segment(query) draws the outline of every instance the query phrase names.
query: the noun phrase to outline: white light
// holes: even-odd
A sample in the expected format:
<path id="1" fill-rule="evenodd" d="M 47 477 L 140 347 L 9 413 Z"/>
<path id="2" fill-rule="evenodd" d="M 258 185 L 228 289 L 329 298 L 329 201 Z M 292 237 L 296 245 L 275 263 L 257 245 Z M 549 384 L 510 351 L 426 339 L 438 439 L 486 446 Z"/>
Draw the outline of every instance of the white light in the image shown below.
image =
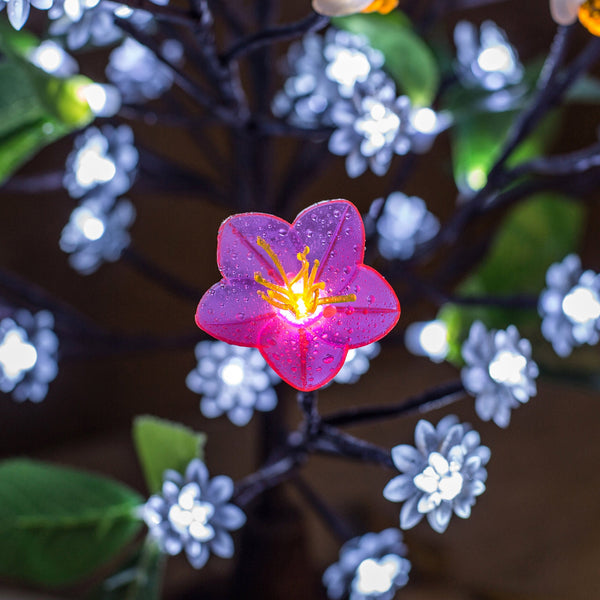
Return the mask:
<path id="1" fill-rule="evenodd" d="M 499 383 L 511 385 L 517 385 L 523 382 L 525 378 L 523 372 L 527 364 L 527 359 L 521 354 L 506 350 L 502 350 L 496 354 L 494 358 L 490 363 L 488 369 L 490 377 Z"/>
<path id="2" fill-rule="evenodd" d="M 103 221 L 97 217 L 88 209 L 84 207 L 78 207 L 73 213 L 73 220 L 76 226 L 87 239 L 91 241 L 95 241 L 101 238 L 105 231 L 105 225 Z"/>
<path id="3" fill-rule="evenodd" d="M 580 286 L 576 286 L 565 296 L 562 302 L 562 309 L 565 314 L 572 322 L 581 324 L 596 320 L 600 318 L 600 300 L 596 294 L 588 288 Z"/>
<path id="4" fill-rule="evenodd" d="M 120 18 L 129 18 L 135 12 L 131 8 L 125 5 L 120 5 L 116 8 L 115 8 L 113 12 L 115 16 L 119 17 Z"/>
<path id="5" fill-rule="evenodd" d="M 88 9 L 95 7 L 99 2 L 101 0 L 83 0 L 83 5 Z"/>
<path id="6" fill-rule="evenodd" d="M 421 331 L 419 338 L 419 342 L 425 354 L 431 357 L 445 357 L 448 351 L 447 326 L 441 321 L 435 320 L 426 324 Z"/>
<path id="7" fill-rule="evenodd" d="M 432 109 L 425 107 L 419 109 L 412 115 L 411 120 L 413 126 L 418 132 L 428 134 L 436 131 L 437 123 L 437 115 Z"/>
<path id="8" fill-rule="evenodd" d="M 56 43 L 49 41 L 43 41 L 35 52 L 33 58 L 34 64 L 46 72 L 51 74 L 59 70 L 64 60 L 64 52 Z"/>
<path id="9" fill-rule="evenodd" d="M 107 98 L 106 92 L 104 86 L 94 83 L 83 87 L 81 91 L 91 110 L 96 114 L 102 111 L 106 104 Z"/>
<path id="10" fill-rule="evenodd" d="M 77 181 L 82 187 L 87 188 L 112 180 L 116 173 L 116 167 L 113 161 L 102 154 L 104 150 L 100 143 L 93 141 L 85 146 L 78 154 L 75 163 L 75 174 Z"/>
<path id="11" fill-rule="evenodd" d="M 486 185 L 487 181 L 487 174 L 485 170 L 481 167 L 476 167 L 469 171 L 466 178 L 468 187 L 473 191 L 477 191 L 481 189 Z"/>
<path id="12" fill-rule="evenodd" d="M 384 105 L 380 103 L 374 103 L 370 110 L 371 117 L 375 120 L 380 120 L 384 118 L 386 114 L 386 109 Z"/>
<path id="13" fill-rule="evenodd" d="M 481 69 L 487 72 L 497 72 L 506 71 L 510 69 L 513 63 L 512 57 L 509 49 L 504 45 L 498 45 L 487 48 L 481 52 L 477 59 L 477 63 Z"/>
<path id="14" fill-rule="evenodd" d="M 37 352 L 34 346 L 26 341 L 26 339 L 20 331 L 8 331 L 0 345 L 0 365 L 4 372 L 5 376 L 11 379 L 17 379 L 22 373 L 31 369 L 35 364 L 37 360 Z"/>
<path id="15" fill-rule="evenodd" d="M 401 566 L 400 559 L 394 555 L 387 555 L 377 561 L 371 558 L 363 560 L 358 567 L 356 576 L 353 587 L 361 594 L 368 596 L 372 594 L 382 594 L 388 591 L 392 588 L 394 580 L 399 573 Z"/>
<path id="16" fill-rule="evenodd" d="M 360 51 L 349 49 L 342 49 L 337 54 L 335 60 L 331 62 L 327 69 L 327 74 L 329 78 L 347 87 L 351 87 L 358 81 L 364 81 L 368 75 L 371 69 L 369 61 L 365 55 Z"/>
<path id="17" fill-rule="evenodd" d="M 210 539 L 214 536 L 214 529 L 209 523 L 210 518 L 214 515 L 214 508 L 212 504 L 204 502 L 200 502 L 194 499 L 195 495 L 193 493 L 190 505 L 188 496 L 183 489 L 179 497 L 179 503 L 170 507 L 168 515 L 169 520 L 174 529 L 181 533 L 189 532 L 192 537 L 200 541 L 206 541 Z"/>
<path id="18" fill-rule="evenodd" d="M 237 358 L 231 358 L 222 368 L 220 372 L 221 378 L 226 385 L 233 386 L 239 386 L 244 379 L 244 369 L 243 362 Z"/>
<path id="19" fill-rule="evenodd" d="M 353 361 L 356 357 L 357 353 L 356 349 L 350 349 L 347 354 L 345 361 L 347 363 L 349 363 Z"/>
<path id="20" fill-rule="evenodd" d="M 79 0 L 64 0 L 63 7 L 65 14 L 69 17 L 71 21 L 77 21 L 81 18 L 82 14 L 82 7 Z"/>

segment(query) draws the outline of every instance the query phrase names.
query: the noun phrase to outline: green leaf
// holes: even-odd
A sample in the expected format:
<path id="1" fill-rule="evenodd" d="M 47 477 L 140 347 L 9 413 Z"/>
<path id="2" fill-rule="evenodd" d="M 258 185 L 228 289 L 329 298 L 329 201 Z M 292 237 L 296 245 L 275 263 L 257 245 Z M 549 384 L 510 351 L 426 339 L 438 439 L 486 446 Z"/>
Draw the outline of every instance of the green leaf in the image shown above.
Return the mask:
<path id="1" fill-rule="evenodd" d="M 64 79 L 51 76 L 29 63 L 25 56 L 39 43 L 33 35 L 23 31 L 16 31 L 0 17 L 0 116 L 0 184 L 43 147 L 71 132 L 92 122 L 94 116 L 82 92 L 83 87 L 92 83 L 90 79 L 80 75 Z"/>
<path id="2" fill-rule="evenodd" d="M 596 104 L 600 103 L 600 80 L 592 76 L 588 76 L 580 77 L 568 90 L 565 96 L 565 101 L 569 103 L 588 104 Z"/>
<path id="3" fill-rule="evenodd" d="M 157 492 L 162 488 L 163 474 L 166 469 L 173 469 L 182 473 L 190 461 L 201 456 L 205 440 L 204 434 L 198 433 L 182 425 L 147 415 L 136 417 L 133 427 L 133 436 L 136 450 L 151 494 Z"/>
<path id="4" fill-rule="evenodd" d="M 434 54 L 421 37 L 415 33 L 408 18 L 398 10 L 386 15 L 375 13 L 354 15 L 332 19 L 333 24 L 338 28 L 366 36 L 373 47 L 381 51 L 385 58 L 385 69 L 399 85 L 401 92 L 409 96 L 413 104 L 420 106 L 429 106 L 438 90 L 440 74 Z"/>
<path id="5" fill-rule="evenodd" d="M 96 588 L 91 593 L 87 600 L 160 600 L 163 569 L 165 562 L 165 557 L 154 540 L 148 537 L 143 545 L 112 575 L 105 580 Z"/>
<path id="6" fill-rule="evenodd" d="M 581 204 L 567 197 L 548 192 L 534 197 L 516 207 L 507 215 L 489 252 L 474 274 L 461 284 L 458 291 L 463 295 L 490 295 L 497 296 L 519 294 L 537 294 L 544 288 L 546 271 L 551 264 L 560 261 L 568 254 L 576 250 L 582 234 L 585 212 Z M 482 320 L 488 328 L 504 328 L 512 323 L 519 327 L 521 334 L 526 334 L 527 330 L 538 331 L 539 319 L 535 310 L 469 306 L 446 305 L 437 316 L 447 324 L 451 351 L 448 358 L 451 362 L 460 361 L 460 348 L 473 321 Z"/>
<path id="7" fill-rule="evenodd" d="M 44 463 L 20 459 L 0 462 L 0 574 L 34 583 L 49 585 L 61 585 L 71 583 L 86 576 L 117 554 L 139 529 L 141 522 L 134 509 L 143 501 L 136 492 L 110 479 Z"/>
<path id="8" fill-rule="evenodd" d="M 507 135 L 518 113 L 514 111 L 493 113 L 478 113 L 458 121 L 452 129 L 452 152 L 455 180 L 458 188 L 464 191 L 468 190 L 475 191 L 485 186 L 488 174 L 500 153 Z M 549 114 L 531 135 L 519 145 L 508 161 L 509 166 L 513 166 L 528 159 L 541 154 L 556 132 L 558 121 L 558 113 Z"/>

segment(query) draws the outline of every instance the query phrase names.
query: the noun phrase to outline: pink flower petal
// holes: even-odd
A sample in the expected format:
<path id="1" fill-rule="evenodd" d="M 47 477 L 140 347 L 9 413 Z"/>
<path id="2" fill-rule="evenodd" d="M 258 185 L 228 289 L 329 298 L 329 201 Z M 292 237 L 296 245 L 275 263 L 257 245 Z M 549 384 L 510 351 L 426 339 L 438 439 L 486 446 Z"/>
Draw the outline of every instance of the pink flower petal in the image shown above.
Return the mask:
<path id="1" fill-rule="evenodd" d="M 298 273 L 301 264 L 296 255 L 304 249 L 304 245 L 299 239 L 297 234 L 289 223 L 277 217 L 260 213 L 245 213 L 230 217 L 220 227 L 218 237 L 217 263 L 222 274 L 228 278 L 247 278 L 253 280 L 255 272 L 259 272 L 265 277 L 276 283 L 283 283 L 272 261 L 266 252 L 257 243 L 257 237 L 261 237 L 267 242 L 278 257 L 287 273 Z"/>
<path id="2" fill-rule="evenodd" d="M 353 302 L 329 305 L 337 310 L 331 315 L 331 307 L 327 307 L 314 329 L 315 333 L 332 344 L 354 348 L 368 344 L 385 336 L 396 324 L 400 315 L 400 304 L 393 290 L 386 280 L 375 270 L 365 265 L 360 265 L 353 280 L 339 293 L 343 295 L 354 293 L 358 299 Z"/>
<path id="3" fill-rule="evenodd" d="M 262 329 L 269 320 L 275 318 L 276 313 L 272 306 L 259 297 L 257 291 L 264 288 L 253 280 L 245 279 L 222 279 L 205 293 L 198 306 L 196 313 L 196 323 L 203 330 L 218 339 L 235 345 L 256 347 L 259 343 L 260 333 Z"/>
<path id="4" fill-rule="evenodd" d="M 304 244 L 310 247 L 310 252 L 307 257 L 312 264 L 315 259 L 319 260 L 320 264 L 316 280 L 326 283 L 325 292 L 329 295 L 337 295 L 354 274 L 355 266 L 363 261 L 365 245 L 364 227 L 360 213 L 348 200 L 332 200 L 315 204 L 302 212 L 293 223 L 293 227 Z"/>
<path id="5" fill-rule="evenodd" d="M 301 326 L 289 322 L 282 318 L 269 321 L 262 331 L 260 338 L 260 351 L 267 362 L 279 376 L 290 385 L 301 391 L 310 391 L 321 387 L 331 380 L 341 368 L 346 358 L 347 349 L 333 346 L 325 342 L 314 334 L 309 327 Z"/>

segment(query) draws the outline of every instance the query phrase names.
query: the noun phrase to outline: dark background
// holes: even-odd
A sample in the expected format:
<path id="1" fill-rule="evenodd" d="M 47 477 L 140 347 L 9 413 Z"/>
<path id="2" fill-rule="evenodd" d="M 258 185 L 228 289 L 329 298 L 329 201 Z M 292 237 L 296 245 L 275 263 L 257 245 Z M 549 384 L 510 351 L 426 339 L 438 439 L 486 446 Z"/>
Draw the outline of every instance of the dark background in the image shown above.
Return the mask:
<path id="1" fill-rule="evenodd" d="M 151 414 L 181 422 L 208 434 L 205 458 L 212 475 L 226 473 L 236 480 L 253 471 L 262 452 L 263 417 L 255 417 L 246 428 L 237 428 L 226 419 L 206 420 L 198 410 L 199 398 L 185 387 L 185 376 L 195 365 L 193 346 L 199 333 L 193 322 L 195 304 L 167 292 L 125 261 L 102 266 L 97 273 L 83 278 L 71 269 L 58 246 L 59 235 L 76 203 L 62 190 L 34 196 L 0 191 L 0 267 L 30 281 L 111 331 L 175 338 L 174 348 L 127 350 L 118 346 L 108 349 L 61 339 L 59 374 L 43 404 L 18 404 L 2 394 L 1 457 L 27 455 L 112 476 L 146 493 L 130 439 L 130 426 L 135 414 Z M 471 397 L 425 416 L 434 423 L 451 411 L 473 424 L 492 451 L 486 494 L 479 498 L 469 521 L 454 518 L 444 536 L 433 532 L 425 522 L 405 534 L 413 569 L 410 584 L 396 596 L 405 599 L 555 599 L 585 600 L 600 597 L 600 446 L 597 442 L 600 418 L 599 393 L 541 379 L 537 396 L 514 413 L 507 431 L 477 420 Z M 196 573 L 181 556 L 168 561 L 165 586 L 166 599 L 234 597 L 265 598 L 320 598 L 319 577 L 326 566 L 337 559 L 339 544 L 291 486 L 274 493 L 235 541 L 247 567 L 214 557 L 204 569 Z M 139 213 L 131 232 L 134 250 L 198 290 L 198 296 L 219 278 L 215 260 L 217 226 L 233 211 L 213 204 L 193 192 L 156 194 L 142 172 L 129 196 Z M 381 468 L 334 459 L 312 458 L 303 472 L 306 481 L 362 533 L 397 525 L 399 506 L 385 501 L 380 492 L 393 474 Z M 360 404 L 393 402 L 459 376 L 456 369 L 411 356 L 398 344 L 388 343 L 362 380 L 353 386 L 332 385 L 318 395 L 322 413 Z M 449 33 L 459 17 L 478 22 L 490 17 L 503 27 L 525 61 L 546 53 L 554 32 L 546 0 L 502 1 L 481 9 L 454 13 L 444 26 Z M 374 198 L 389 192 L 392 174 L 380 179 L 368 173 L 355 181 L 346 177 L 342 159 L 330 157 L 296 200 L 298 210 L 325 198 L 347 197 L 364 212 Z M 456 193 L 452 178 L 447 135 L 439 137 L 432 152 L 419 161 L 402 192 L 421 196 L 442 221 L 454 210 Z M 206 168 L 202 154 L 189 139 L 198 133 L 132 123 L 140 147 L 152 148 L 200 171 Z M 595 141 L 599 109 L 587 107 L 569 107 L 554 152 L 574 149 Z M 384 447 L 411 442 L 417 416 L 350 430 Z M 600 269 L 598 192 L 593 194 L 582 247 L 583 265 Z M 65 140 L 43 151 L 19 175 L 61 169 L 73 140 Z M 280 139 L 271 150 L 273 159 L 264 188 L 277 184 L 292 154 L 292 142 Z M 434 317 L 435 307 L 424 301 L 403 312 L 395 337 L 412 321 Z M 292 390 L 280 385 L 280 412 L 291 427 L 300 419 Z M 281 8 L 280 23 L 306 16 L 309 2 L 295 1 Z M 226 134 L 215 128 L 209 143 L 227 151 Z M 81 596 L 81 587 L 53 594 L 55 598 Z M 0 590 L 0 598 L 30 598 L 8 589 Z M 581 47 L 588 34 L 580 27 L 572 47 Z M 391 170 L 401 168 L 402 159 L 396 157 Z"/>

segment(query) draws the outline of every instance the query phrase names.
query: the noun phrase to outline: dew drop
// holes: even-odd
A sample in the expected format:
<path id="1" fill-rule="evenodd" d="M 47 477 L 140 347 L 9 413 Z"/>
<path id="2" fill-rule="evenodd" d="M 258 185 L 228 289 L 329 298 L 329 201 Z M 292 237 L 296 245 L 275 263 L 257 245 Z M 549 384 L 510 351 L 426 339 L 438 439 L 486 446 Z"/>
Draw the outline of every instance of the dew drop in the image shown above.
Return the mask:
<path id="1" fill-rule="evenodd" d="M 335 218 L 339 218 L 341 215 L 341 211 L 338 209 L 334 209 L 333 214 L 333 215 Z"/>
<path id="2" fill-rule="evenodd" d="M 237 313 L 236 315 L 236 319 L 241 321 L 242 320 L 244 319 L 244 314 L 242 313 Z"/>
<path id="3" fill-rule="evenodd" d="M 328 354 L 323 358 L 323 362 L 326 364 L 329 364 L 333 362 L 334 358 L 332 355 Z"/>
<path id="4" fill-rule="evenodd" d="M 330 318 L 332 317 L 336 314 L 337 310 L 335 306 L 331 305 L 326 305 L 323 310 L 323 316 L 326 318 Z"/>
<path id="5" fill-rule="evenodd" d="M 372 294 L 367 297 L 367 303 L 370 305 L 374 303 L 375 302 L 375 298 Z"/>

